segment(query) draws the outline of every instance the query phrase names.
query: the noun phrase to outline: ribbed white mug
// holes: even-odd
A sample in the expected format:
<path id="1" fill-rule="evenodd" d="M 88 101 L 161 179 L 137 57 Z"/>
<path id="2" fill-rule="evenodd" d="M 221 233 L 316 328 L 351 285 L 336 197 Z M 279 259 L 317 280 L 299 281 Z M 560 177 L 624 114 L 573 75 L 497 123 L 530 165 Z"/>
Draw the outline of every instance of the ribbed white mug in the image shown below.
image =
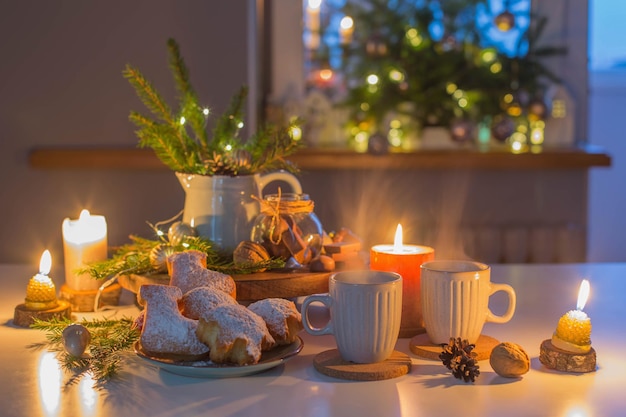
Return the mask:
<path id="1" fill-rule="evenodd" d="M 487 264 L 471 261 L 439 260 L 427 262 L 421 265 L 421 287 L 422 309 L 424 324 L 431 342 L 437 344 L 448 343 L 451 338 L 467 339 L 471 343 L 476 343 L 480 335 L 485 322 L 506 323 L 513 317 L 516 305 L 516 295 L 514 289 L 506 284 L 498 284 L 490 282 L 490 268 Z M 507 293 L 509 301 L 507 311 L 501 316 L 494 315 L 489 308 L 489 296 L 499 291 Z"/>
<path id="2" fill-rule="evenodd" d="M 402 307 L 402 278 L 398 273 L 367 270 L 363 271 L 344 271 L 333 274 L 329 279 L 329 293 L 312 295 L 305 298 L 301 307 L 304 328 L 309 333 L 315 335 L 334 334 L 340 356 L 345 360 L 357 363 L 373 363 L 385 361 L 393 352 L 399 335 Z M 330 311 L 330 321 L 322 328 L 312 327 L 308 317 L 308 311 L 310 304 L 317 301 L 324 304 Z"/>

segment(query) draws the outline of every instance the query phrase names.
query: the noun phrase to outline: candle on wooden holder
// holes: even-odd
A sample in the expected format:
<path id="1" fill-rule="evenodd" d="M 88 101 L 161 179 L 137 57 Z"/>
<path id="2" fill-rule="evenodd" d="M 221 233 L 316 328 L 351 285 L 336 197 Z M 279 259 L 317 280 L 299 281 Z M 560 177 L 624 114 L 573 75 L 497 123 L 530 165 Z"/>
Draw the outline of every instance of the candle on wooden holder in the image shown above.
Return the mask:
<path id="1" fill-rule="evenodd" d="M 85 267 L 88 263 L 103 260 L 107 258 L 107 227 L 105 218 L 103 216 L 91 215 L 88 210 L 82 210 L 78 220 L 71 220 L 67 217 L 63 222 L 62 227 L 64 248 L 66 285 L 72 290 L 78 291 L 91 290 L 97 290 L 101 284 L 87 273 L 81 274 L 76 273 L 77 270 Z"/>
<path id="2" fill-rule="evenodd" d="M 398 224 L 396 231 L 393 245 L 383 244 L 373 246 L 370 251 L 370 269 L 375 270 L 399 273 L 403 279 L 402 313 L 400 333 L 400 338 L 409 338 L 425 331 L 422 320 L 420 267 L 423 263 L 434 259 L 434 248 L 426 246 L 403 244 L 402 226 Z"/>
<path id="3" fill-rule="evenodd" d="M 23 327 L 28 327 L 33 323 L 34 319 L 47 320 L 54 318 L 62 319 L 70 317 L 71 310 L 69 304 L 57 299 L 56 290 L 54 283 L 48 274 L 50 273 L 52 261 L 50 252 L 46 249 L 42 254 L 40 261 L 39 272 L 29 280 L 26 290 L 25 303 L 16 306 L 14 314 L 14 324 Z"/>
<path id="4" fill-rule="evenodd" d="M 590 285 L 588 280 L 583 280 L 580 286 L 579 291 L 576 310 L 570 310 L 560 318 L 552 338 L 543 342 L 540 349 L 540 361 L 546 366 L 553 369 L 570 372 L 585 372 L 596 371 L 596 354 L 591 345 L 591 320 L 583 310 L 590 291 Z"/>
<path id="5" fill-rule="evenodd" d="M 78 274 L 77 270 L 84 268 L 90 263 L 107 259 L 107 225 L 104 216 L 91 215 L 88 210 L 82 210 L 78 220 L 65 219 L 62 224 L 65 264 L 65 275 L 66 281 L 60 291 L 60 297 L 70 303 L 74 311 L 87 312 L 96 310 L 95 302 L 104 305 L 118 305 L 122 287 L 117 283 L 101 288 L 103 283 L 93 277 L 88 273 Z"/>

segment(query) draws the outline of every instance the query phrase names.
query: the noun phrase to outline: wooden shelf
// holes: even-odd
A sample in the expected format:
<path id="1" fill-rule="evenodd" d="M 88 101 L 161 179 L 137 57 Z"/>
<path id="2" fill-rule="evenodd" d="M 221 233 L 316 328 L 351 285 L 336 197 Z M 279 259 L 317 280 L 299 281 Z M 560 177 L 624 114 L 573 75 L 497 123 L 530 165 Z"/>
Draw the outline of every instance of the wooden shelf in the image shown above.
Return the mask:
<path id="1" fill-rule="evenodd" d="M 470 169 L 516 170 L 531 169 L 579 169 L 611 166 L 611 157 L 601 149 L 588 146 L 564 149 L 553 149 L 545 148 L 535 152 L 513 153 L 505 149 L 482 151 L 475 149 L 422 150 L 414 152 L 375 155 L 340 149 L 305 149 L 288 158 L 304 171 L 325 170 L 373 170 Z M 126 148 L 36 148 L 29 153 L 29 163 L 33 168 L 42 169 L 115 169 L 138 170 L 168 170 L 150 149 Z"/>

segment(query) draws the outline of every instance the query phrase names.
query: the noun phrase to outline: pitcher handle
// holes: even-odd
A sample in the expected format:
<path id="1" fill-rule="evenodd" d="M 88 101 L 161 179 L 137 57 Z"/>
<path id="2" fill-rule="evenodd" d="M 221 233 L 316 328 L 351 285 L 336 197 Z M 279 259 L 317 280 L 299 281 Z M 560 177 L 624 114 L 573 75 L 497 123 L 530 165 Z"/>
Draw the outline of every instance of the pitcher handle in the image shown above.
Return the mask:
<path id="1" fill-rule="evenodd" d="M 302 188 L 300 183 L 296 176 L 286 171 L 280 171 L 274 172 L 261 175 L 259 179 L 259 188 L 262 196 L 265 186 L 274 181 L 282 181 L 286 183 L 291 187 L 294 194 L 302 194 Z"/>

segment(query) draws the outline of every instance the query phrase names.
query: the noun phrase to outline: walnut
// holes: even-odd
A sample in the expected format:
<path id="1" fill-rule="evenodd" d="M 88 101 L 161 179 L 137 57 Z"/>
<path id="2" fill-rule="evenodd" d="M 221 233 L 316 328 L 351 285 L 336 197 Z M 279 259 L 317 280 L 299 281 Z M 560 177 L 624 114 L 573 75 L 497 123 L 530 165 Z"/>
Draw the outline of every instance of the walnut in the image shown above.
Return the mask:
<path id="1" fill-rule="evenodd" d="M 509 342 L 503 342 L 493 348 L 490 357 L 490 365 L 497 374 L 503 377 L 512 378 L 520 377 L 522 375 L 528 372 L 530 367 L 530 360 L 528 355 L 524 349 L 517 344 Z"/>
<path id="2" fill-rule="evenodd" d="M 250 241 L 241 241 L 233 253 L 233 260 L 236 266 L 243 266 L 257 263 L 269 260 L 270 256 L 265 248 L 261 244 Z"/>

